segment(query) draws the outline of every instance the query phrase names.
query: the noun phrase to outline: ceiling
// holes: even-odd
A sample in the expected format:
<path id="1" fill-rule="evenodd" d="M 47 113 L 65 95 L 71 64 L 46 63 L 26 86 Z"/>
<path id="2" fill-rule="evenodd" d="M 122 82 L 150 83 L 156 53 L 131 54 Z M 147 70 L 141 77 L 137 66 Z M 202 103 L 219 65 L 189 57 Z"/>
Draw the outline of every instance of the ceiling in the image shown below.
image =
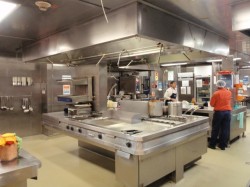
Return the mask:
<path id="1" fill-rule="evenodd" d="M 7 18 L 1 22 L 0 33 L 0 53 L 15 53 L 19 51 L 24 47 L 39 40 L 62 31 L 66 30 L 71 27 L 85 22 L 103 14 L 101 3 L 101 0 L 48 0 L 53 6 L 44 12 L 39 10 L 35 4 L 35 0 L 9 0 L 9 2 L 15 2 L 21 5 L 16 11 Z M 239 32 L 232 32 L 231 13 L 231 6 L 244 1 L 245 0 L 174 0 L 137 0 L 137 1 L 151 4 L 193 23 L 206 28 L 229 39 L 230 48 L 231 54 L 244 56 L 245 59 L 250 61 L 249 57 L 250 53 L 250 38 Z M 106 13 L 136 0 L 103 0 Z"/>
<path id="2" fill-rule="evenodd" d="M 51 8 L 44 12 L 39 10 L 35 4 L 36 0 L 10 0 L 7 2 L 13 2 L 17 3 L 21 5 L 14 13 L 1 22 L 0 33 L 0 52 L 14 52 L 21 47 L 29 44 L 53 34 L 67 29 L 75 25 L 81 24 L 102 14 L 102 9 L 99 1 L 91 0 L 53 0 L 47 1 L 53 4 Z M 124 4 L 128 2 L 127 0 L 120 0 L 116 1 L 110 0 L 104 0 L 104 4 L 106 11 L 108 11 Z"/>

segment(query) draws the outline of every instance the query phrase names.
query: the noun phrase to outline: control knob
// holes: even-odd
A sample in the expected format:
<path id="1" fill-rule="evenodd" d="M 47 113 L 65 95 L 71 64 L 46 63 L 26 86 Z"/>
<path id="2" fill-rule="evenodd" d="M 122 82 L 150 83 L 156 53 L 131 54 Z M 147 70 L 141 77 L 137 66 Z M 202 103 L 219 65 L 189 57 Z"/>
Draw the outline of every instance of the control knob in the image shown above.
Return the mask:
<path id="1" fill-rule="evenodd" d="M 82 129 L 78 129 L 78 132 L 81 133 L 82 133 Z"/>
<path id="2" fill-rule="evenodd" d="M 132 143 L 131 142 L 127 142 L 126 145 L 128 148 L 132 147 Z"/>
<path id="3" fill-rule="evenodd" d="M 98 138 L 101 139 L 102 139 L 102 134 L 98 134 Z"/>
<path id="4" fill-rule="evenodd" d="M 74 128 L 73 127 L 69 128 L 72 130 L 70 131 L 74 131 Z"/>
<path id="5" fill-rule="evenodd" d="M 69 131 L 70 128 L 67 124 L 66 129 L 68 129 Z"/>

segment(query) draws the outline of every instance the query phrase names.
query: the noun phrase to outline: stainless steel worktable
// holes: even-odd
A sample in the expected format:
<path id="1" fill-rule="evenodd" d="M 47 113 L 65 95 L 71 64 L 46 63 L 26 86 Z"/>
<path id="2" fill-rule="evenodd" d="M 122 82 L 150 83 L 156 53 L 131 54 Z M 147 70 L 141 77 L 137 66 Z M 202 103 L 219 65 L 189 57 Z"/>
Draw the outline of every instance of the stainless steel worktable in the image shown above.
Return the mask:
<path id="1" fill-rule="evenodd" d="M 246 130 L 246 121 L 247 107 L 245 106 L 239 106 L 239 107 L 232 110 L 231 115 L 230 134 L 230 141 L 234 140 L 242 134 L 243 137 Z M 213 112 L 213 107 L 207 107 L 207 108 L 195 110 L 194 115 L 200 115 L 207 116 L 209 117 L 209 121 L 210 129 L 212 128 L 212 123 L 214 111 Z M 183 111 L 187 111 L 187 109 L 183 107 Z M 209 138 L 211 134 L 211 133 L 209 130 Z"/>
<path id="2" fill-rule="evenodd" d="M 37 177 L 38 170 L 41 166 L 41 162 L 37 159 L 24 150 L 21 150 L 18 158 L 8 162 L 0 162 L 0 186 L 3 187 L 26 187 L 27 185 L 27 179 L 31 178 L 36 179 Z"/>

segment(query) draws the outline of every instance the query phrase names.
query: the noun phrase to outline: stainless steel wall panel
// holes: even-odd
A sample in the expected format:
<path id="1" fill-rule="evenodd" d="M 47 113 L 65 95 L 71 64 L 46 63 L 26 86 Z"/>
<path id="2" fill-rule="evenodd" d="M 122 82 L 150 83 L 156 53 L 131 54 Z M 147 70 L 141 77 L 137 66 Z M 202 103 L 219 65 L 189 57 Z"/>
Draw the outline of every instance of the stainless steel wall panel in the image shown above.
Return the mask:
<path id="1" fill-rule="evenodd" d="M 16 135 L 22 136 L 26 136 L 33 135 L 41 133 L 41 105 L 42 99 L 41 101 L 40 82 L 40 64 L 26 64 L 19 61 L 15 58 L 8 58 L 0 57 L 0 86 L 1 84 L 0 92 L 0 96 L 12 96 L 13 103 L 14 109 L 13 111 L 7 110 L 6 111 L 0 110 L 0 119 L 1 123 L 0 128 L 0 133 L 9 132 L 14 132 L 18 134 Z M 12 77 L 14 76 L 22 77 L 20 76 L 28 77 L 32 77 L 34 83 L 30 86 L 12 86 Z M 21 107 L 22 103 L 22 98 L 26 97 L 31 100 L 31 104 L 34 110 L 32 113 L 24 113 Z"/>

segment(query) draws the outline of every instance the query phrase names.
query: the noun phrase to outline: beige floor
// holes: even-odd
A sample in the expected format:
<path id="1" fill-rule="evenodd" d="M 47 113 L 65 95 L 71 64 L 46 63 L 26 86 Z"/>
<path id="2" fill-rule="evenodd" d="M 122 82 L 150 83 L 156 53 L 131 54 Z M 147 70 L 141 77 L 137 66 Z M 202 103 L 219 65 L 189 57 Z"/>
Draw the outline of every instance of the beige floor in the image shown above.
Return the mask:
<path id="1" fill-rule="evenodd" d="M 41 135 L 24 138 L 24 149 L 28 151 L 42 161 L 42 168 L 39 169 L 38 180 L 28 180 L 28 187 L 122 187 L 123 185 L 116 181 L 114 171 L 114 162 L 109 159 L 102 159 L 98 156 L 84 151 L 81 157 L 79 155 L 79 150 L 75 139 L 65 136 L 61 136 L 49 138 Z M 225 151 L 208 149 L 208 152 L 197 162 L 195 166 L 191 168 L 184 173 L 184 178 L 176 184 L 165 178 L 149 186 L 152 187 L 246 187 L 250 179 L 250 118 L 248 117 L 246 137 L 245 138 L 241 138 L 232 144 L 230 148 Z M 157 168 L 152 168 L 152 170 L 157 170 Z"/>

